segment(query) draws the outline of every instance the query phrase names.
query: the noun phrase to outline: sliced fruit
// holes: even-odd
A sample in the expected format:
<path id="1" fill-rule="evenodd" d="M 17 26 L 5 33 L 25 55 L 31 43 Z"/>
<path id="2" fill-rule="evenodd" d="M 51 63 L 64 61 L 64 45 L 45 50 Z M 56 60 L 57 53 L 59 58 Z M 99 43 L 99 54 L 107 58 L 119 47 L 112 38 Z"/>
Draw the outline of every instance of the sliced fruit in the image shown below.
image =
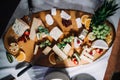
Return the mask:
<path id="1" fill-rule="evenodd" d="M 107 44 L 110 44 L 112 40 L 112 35 L 109 33 L 106 38 L 105 41 L 106 39 Z"/>
<path id="2" fill-rule="evenodd" d="M 95 48 L 104 49 L 108 49 L 108 47 L 107 43 L 103 40 L 97 40 L 93 42 L 91 47 Z"/>
<path id="3" fill-rule="evenodd" d="M 56 64 L 55 55 L 56 54 L 52 53 L 49 55 L 49 62 L 54 65 Z"/>
<path id="4" fill-rule="evenodd" d="M 18 62 L 21 62 L 25 60 L 26 58 L 26 56 L 24 52 L 22 51 L 20 51 L 18 55 L 15 57 Z"/>
<path id="5" fill-rule="evenodd" d="M 85 24 L 86 19 L 88 19 L 89 15 L 83 15 L 81 18 L 81 23 L 84 24 Z"/>
<path id="6" fill-rule="evenodd" d="M 90 26 L 91 20 L 92 19 L 86 19 L 85 22 L 85 27 L 88 31 Z"/>

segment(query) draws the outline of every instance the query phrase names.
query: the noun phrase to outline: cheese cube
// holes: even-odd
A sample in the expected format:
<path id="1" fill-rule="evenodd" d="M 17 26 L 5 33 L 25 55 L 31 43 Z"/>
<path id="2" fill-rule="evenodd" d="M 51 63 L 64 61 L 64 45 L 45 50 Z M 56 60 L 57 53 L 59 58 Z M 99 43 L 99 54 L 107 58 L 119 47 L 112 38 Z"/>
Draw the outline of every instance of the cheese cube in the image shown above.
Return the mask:
<path id="1" fill-rule="evenodd" d="M 64 53 L 67 54 L 68 54 L 71 48 L 72 47 L 68 44 L 67 43 L 63 50 Z"/>
<path id="2" fill-rule="evenodd" d="M 47 46 L 42 52 L 46 55 L 48 55 L 51 50 L 51 47 Z"/>
<path id="3" fill-rule="evenodd" d="M 52 48 L 55 53 L 64 60 L 67 59 L 67 55 L 60 50 L 57 46 L 58 45 L 54 45 L 53 48 Z"/>
<path id="4" fill-rule="evenodd" d="M 57 8 L 52 8 L 51 11 L 51 15 L 55 16 L 57 14 L 56 9 Z"/>
<path id="5" fill-rule="evenodd" d="M 58 39 L 63 33 L 58 27 L 54 27 L 50 32 L 50 35 L 53 39 L 57 41 Z"/>
<path id="6" fill-rule="evenodd" d="M 76 23 L 78 28 L 81 28 L 82 26 L 81 19 L 80 18 L 76 18 Z"/>
<path id="7" fill-rule="evenodd" d="M 68 20 L 72 18 L 71 17 L 69 14 L 62 10 L 60 14 L 61 18 Z"/>
<path id="8" fill-rule="evenodd" d="M 19 37 L 22 36 L 25 31 L 30 28 L 27 24 L 27 22 L 26 24 L 23 20 L 19 19 L 16 19 L 14 24 L 13 24 L 12 28 L 14 31 Z"/>

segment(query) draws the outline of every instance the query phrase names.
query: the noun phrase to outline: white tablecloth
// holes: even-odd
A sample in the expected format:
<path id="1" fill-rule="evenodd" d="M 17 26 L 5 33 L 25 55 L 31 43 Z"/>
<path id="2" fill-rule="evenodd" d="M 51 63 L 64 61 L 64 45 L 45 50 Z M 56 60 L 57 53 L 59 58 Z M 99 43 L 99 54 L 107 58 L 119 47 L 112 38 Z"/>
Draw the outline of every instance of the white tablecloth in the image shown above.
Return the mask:
<path id="1" fill-rule="evenodd" d="M 34 8 L 35 6 L 34 12 L 37 12 L 42 10 L 51 9 L 53 7 L 61 8 L 72 9 L 81 10 L 94 13 L 93 12 L 96 8 L 100 2 L 97 2 L 100 0 L 44 0 L 46 1 L 40 0 L 33 0 Z M 11 74 L 15 77 L 18 79 L 16 80 L 32 80 L 29 78 L 32 78 L 34 80 L 43 80 L 44 74 L 45 76 L 46 71 L 50 70 L 49 69 L 48 67 L 35 66 L 30 70 L 21 76 L 22 77 L 17 78 L 16 76 L 18 72 L 20 70 L 15 70 L 14 68 L 17 63 L 16 60 L 14 63 L 10 64 L 7 60 L 5 54 L 5 49 L 4 49 L 2 40 L 0 40 L 0 45 L 1 43 L 0 48 L 0 78 L 1 78 L 9 74 Z M 96 79 L 97 80 L 103 80 L 105 72 L 107 67 L 108 61 L 109 58 L 111 53 L 112 47 L 107 51 L 107 53 L 106 54 L 96 61 L 92 63 L 87 65 L 79 66 L 71 68 L 66 68 L 62 70 L 66 70 L 70 77 L 72 77 L 80 73 L 87 73 L 95 77 Z M 21 0 L 20 4 L 19 5 L 13 15 L 8 25 L 9 26 L 15 19 L 16 18 L 20 18 L 24 15 L 27 15 L 28 13 L 27 0 Z M 118 21 L 120 17 L 119 12 L 120 14 L 120 10 L 118 10 L 116 14 L 113 16 L 108 19 L 113 23 L 113 24 L 115 27 L 115 29 L 117 29 Z M 117 0 L 117 3 L 120 3 L 120 0 Z"/>

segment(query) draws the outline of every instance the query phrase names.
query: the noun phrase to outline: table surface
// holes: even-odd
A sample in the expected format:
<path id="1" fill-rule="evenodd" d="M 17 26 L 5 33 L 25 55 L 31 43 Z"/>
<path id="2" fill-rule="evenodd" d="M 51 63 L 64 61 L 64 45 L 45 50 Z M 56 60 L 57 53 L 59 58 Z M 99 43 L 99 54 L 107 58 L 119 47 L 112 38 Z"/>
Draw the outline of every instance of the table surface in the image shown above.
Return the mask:
<path id="1" fill-rule="evenodd" d="M 120 19 L 119 22 L 117 30 L 116 35 L 116 36 L 112 50 L 108 63 L 107 69 L 105 75 L 104 80 L 110 80 L 114 72 L 119 72 L 120 70 L 120 64 L 119 66 L 120 62 Z"/>

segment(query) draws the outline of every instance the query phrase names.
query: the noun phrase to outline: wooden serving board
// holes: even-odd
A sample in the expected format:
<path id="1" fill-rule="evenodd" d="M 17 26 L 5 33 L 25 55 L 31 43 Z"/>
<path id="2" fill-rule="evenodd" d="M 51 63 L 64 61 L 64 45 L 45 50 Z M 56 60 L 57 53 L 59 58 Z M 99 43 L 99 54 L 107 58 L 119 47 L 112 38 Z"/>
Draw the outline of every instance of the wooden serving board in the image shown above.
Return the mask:
<path id="1" fill-rule="evenodd" d="M 73 35 L 75 36 L 79 34 L 84 28 L 85 30 L 85 28 L 83 25 L 82 28 L 77 28 L 77 25 L 75 19 L 77 18 L 81 18 L 81 16 L 85 15 L 89 15 L 90 19 L 92 16 L 92 14 L 81 11 L 73 10 L 65 10 L 63 11 L 67 12 L 71 17 L 70 21 L 71 19 L 72 24 L 67 27 L 65 27 L 62 23 L 62 19 L 60 15 L 61 9 L 57 9 L 57 14 L 54 16 L 51 17 L 54 19 L 54 23 L 52 25 L 48 25 L 46 22 L 45 18 L 46 14 L 51 14 L 51 10 L 43 11 L 36 13 L 33 14 L 33 18 L 35 17 L 40 19 L 44 25 L 46 29 L 47 28 L 50 32 L 55 26 L 59 26 L 58 27 L 63 33 L 63 34 L 58 41 L 56 41 L 50 37 L 46 38 L 49 39 L 52 43 L 53 44 L 49 47 L 53 47 L 54 45 L 62 40 L 69 35 Z M 36 65 L 52 67 L 71 67 L 75 66 L 88 64 L 90 62 L 84 61 L 86 60 L 81 60 L 77 65 L 72 62 L 70 58 L 65 59 L 67 60 L 57 61 L 56 56 L 55 54 L 53 58 L 53 60 L 57 63 L 55 64 L 51 64 L 51 61 L 50 63 L 49 58 L 50 54 L 55 53 L 52 51 L 47 55 L 45 55 L 42 53 L 43 49 L 39 48 L 39 50 L 38 50 L 36 55 L 33 54 L 34 50 L 34 47 L 37 42 L 37 40 L 28 40 L 26 43 L 22 42 L 18 42 L 18 45 L 24 50 L 26 57 L 25 61 L 30 62 L 36 58 L 38 58 L 35 64 Z M 7 51 L 11 53 L 13 55 L 15 55 L 15 53 L 11 52 L 9 49 L 9 37 L 11 37 L 15 38 L 16 36 L 16 35 L 12 29 L 11 26 L 7 31 L 5 35 L 4 36 L 4 45 Z M 111 30 L 112 40 L 110 43 L 109 45 L 108 43 L 109 48 L 110 48 L 114 40 L 115 36 L 115 31 L 114 27 L 110 22 L 106 21 L 106 24 L 110 26 Z M 75 49 L 72 41 L 70 44 L 72 47 L 69 53 L 68 52 L 69 57 L 70 55 L 71 57 L 75 50 L 76 51 L 79 53 L 80 56 L 82 50 L 82 46 L 79 48 Z M 98 59 L 103 55 L 105 54 L 107 50 L 104 51 L 104 52 L 100 54 L 96 53 L 94 56 L 94 58 L 93 62 L 97 59 Z M 31 26 L 32 23 L 30 23 L 27 21 L 27 17 L 28 16 L 22 18 L 22 19 Z M 83 41 L 83 43 L 87 42 L 87 39 Z M 70 34 L 73 33 L 75 34 Z"/>

